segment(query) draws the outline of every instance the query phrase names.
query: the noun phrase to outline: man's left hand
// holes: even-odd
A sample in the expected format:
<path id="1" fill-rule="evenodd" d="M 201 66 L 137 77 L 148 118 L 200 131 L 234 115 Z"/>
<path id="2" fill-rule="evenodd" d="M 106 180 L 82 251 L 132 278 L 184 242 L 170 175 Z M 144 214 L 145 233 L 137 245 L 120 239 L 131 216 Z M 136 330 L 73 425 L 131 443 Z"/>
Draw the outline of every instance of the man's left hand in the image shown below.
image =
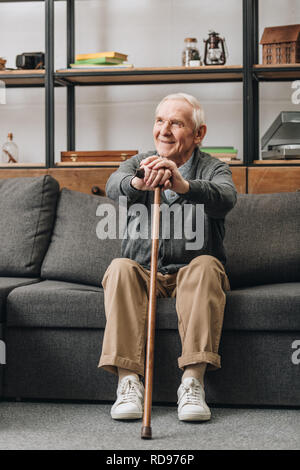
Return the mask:
<path id="1" fill-rule="evenodd" d="M 176 163 L 171 160 L 167 158 L 160 157 L 158 155 L 152 156 L 146 158 L 146 159 L 142 160 L 140 166 L 150 168 L 148 169 L 157 171 L 161 169 L 168 170 L 172 173 L 169 179 L 172 185 L 168 187 L 175 192 L 181 194 L 188 192 L 189 188 L 189 183 L 183 178 L 178 169 Z"/>

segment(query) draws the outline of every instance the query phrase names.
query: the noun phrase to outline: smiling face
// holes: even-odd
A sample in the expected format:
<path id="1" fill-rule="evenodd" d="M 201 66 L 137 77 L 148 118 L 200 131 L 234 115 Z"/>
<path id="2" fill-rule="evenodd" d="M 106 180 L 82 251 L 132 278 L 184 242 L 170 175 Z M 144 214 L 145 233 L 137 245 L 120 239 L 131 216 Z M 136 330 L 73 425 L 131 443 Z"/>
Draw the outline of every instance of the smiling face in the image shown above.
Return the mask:
<path id="1" fill-rule="evenodd" d="M 156 149 L 159 155 L 163 157 L 169 158 L 175 162 L 179 166 L 186 162 L 191 156 L 194 150 L 195 146 L 199 145 L 204 136 L 207 128 L 203 126 L 195 132 L 195 125 L 193 119 L 193 107 L 188 101 L 179 99 L 166 99 L 159 107 L 155 120 L 153 131 L 154 140 Z"/>

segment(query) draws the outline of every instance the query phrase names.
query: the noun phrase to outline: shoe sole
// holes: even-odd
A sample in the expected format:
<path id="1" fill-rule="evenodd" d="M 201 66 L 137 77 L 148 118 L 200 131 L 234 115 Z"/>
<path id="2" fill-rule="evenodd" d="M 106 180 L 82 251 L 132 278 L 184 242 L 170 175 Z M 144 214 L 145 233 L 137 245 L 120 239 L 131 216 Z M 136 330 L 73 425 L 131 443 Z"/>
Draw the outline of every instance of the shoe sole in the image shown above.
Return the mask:
<path id="1" fill-rule="evenodd" d="M 123 414 L 117 413 L 111 413 L 111 415 L 112 419 L 119 420 L 126 420 L 141 419 L 143 415 L 142 413 L 121 413 Z"/>
<path id="2" fill-rule="evenodd" d="M 211 415 L 210 414 L 206 415 L 192 414 L 188 413 L 190 414 L 186 414 L 178 415 L 179 420 L 182 421 L 207 421 L 211 419 Z"/>

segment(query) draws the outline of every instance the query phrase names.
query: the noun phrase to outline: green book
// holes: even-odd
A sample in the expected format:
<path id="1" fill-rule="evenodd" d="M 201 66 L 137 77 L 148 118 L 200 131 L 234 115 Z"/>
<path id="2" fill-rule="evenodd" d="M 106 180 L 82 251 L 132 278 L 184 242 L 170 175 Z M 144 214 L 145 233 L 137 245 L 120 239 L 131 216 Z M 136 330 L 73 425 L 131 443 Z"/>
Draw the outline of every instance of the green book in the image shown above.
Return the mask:
<path id="1" fill-rule="evenodd" d="M 221 147 L 215 146 L 217 147 L 201 147 L 200 150 L 201 150 L 208 153 L 236 153 L 239 151 L 233 147 Z"/>
<path id="2" fill-rule="evenodd" d="M 75 63 L 76 65 L 89 64 L 119 64 L 123 62 L 123 60 L 122 59 L 106 57 L 100 57 L 98 58 L 82 60 L 76 60 Z"/>

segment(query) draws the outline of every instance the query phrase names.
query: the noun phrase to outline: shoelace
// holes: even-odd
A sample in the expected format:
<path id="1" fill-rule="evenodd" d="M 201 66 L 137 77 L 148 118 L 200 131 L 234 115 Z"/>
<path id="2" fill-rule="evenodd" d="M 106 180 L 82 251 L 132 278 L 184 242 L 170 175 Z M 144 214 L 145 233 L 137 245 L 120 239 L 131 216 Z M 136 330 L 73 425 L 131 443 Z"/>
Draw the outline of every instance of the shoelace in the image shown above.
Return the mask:
<path id="1" fill-rule="evenodd" d="M 201 388 L 197 385 L 193 384 L 189 386 L 182 384 L 181 386 L 184 390 L 180 397 L 178 401 L 178 405 L 180 401 L 184 396 L 185 394 L 185 399 L 187 404 L 198 405 L 200 400 L 202 399 Z"/>
<path id="2" fill-rule="evenodd" d="M 121 384 L 120 393 L 122 396 L 122 402 L 126 402 L 124 403 L 136 401 L 137 394 L 142 400 L 142 394 L 137 384 L 130 380 L 128 380 Z"/>

